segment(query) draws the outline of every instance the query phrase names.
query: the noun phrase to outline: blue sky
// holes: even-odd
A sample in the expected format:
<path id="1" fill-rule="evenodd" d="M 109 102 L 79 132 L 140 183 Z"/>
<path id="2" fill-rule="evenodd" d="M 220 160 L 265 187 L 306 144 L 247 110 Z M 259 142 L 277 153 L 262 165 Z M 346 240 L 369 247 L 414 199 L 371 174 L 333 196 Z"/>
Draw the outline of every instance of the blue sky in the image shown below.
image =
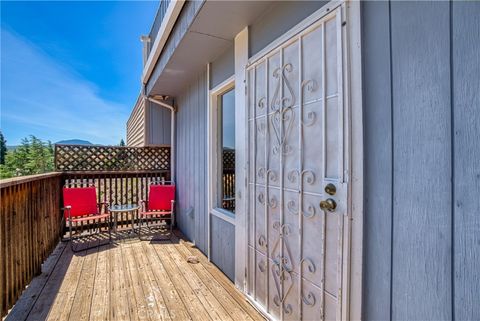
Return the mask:
<path id="1" fill-rule="evenodd" d="M 9 145 L 17 145 L 23 137 L 32 134 L 42 139 L 54 142 L 66 139 L 85 139 L 97 144 L 118 144 L 121 138 L 125 138 L 125 124 L 140 91 L 140 79 L 142 68 L 142 46 L 139 39 L 142 34 L 148 34 L 158 6 L 158 1 L 84 2 L 9 2 L 1 1 L 1 129 Z"/>

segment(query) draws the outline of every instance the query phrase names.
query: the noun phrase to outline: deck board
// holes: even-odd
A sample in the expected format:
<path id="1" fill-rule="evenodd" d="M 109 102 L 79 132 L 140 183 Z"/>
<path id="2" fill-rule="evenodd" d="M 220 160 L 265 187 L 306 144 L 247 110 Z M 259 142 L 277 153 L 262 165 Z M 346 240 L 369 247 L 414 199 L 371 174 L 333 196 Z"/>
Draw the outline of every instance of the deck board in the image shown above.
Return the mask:
<path id="1" fill-rule="evenodd" d="M 32 282 L 44 282 L 24 291 L 19 302 L 23 302 L 27 299 L 30 304 L 19 304 L 12 309 L 6 320 L 30 320 L 40 321 L 45 320 L 152 320 L 195 320 L 203 321 L 212 320 L 266 320 L 248 302 L 246 298 L 235 288 L 234 284 L 197 249 L 190 243 L 181 238 L 175 238 L 170 241 L 122 241 L 80 252 L 72 253 L 70 246 L 60 245 L 61 251 L 55 252 L 58 257 L 49 272 L 49 277 L 41 276 L 42 280 Z M 192 255 L 198 256 L 200 262 L 196 264 L 187 263 L 187 258 Z"/>
<path id="2" fill-rule="evenodd" d="M 88 319 L 92 321 L 103 320 L 109 320 L 109 309 L 108 309 L 110 301 L 110 275 L 109 271 L 110 263 L 110 257 L 108 249 L 108 246 L 101 246 L 99 250 L 97 258 L 97 263 L 95 281 L 92 300 L 90 318 Z"/>

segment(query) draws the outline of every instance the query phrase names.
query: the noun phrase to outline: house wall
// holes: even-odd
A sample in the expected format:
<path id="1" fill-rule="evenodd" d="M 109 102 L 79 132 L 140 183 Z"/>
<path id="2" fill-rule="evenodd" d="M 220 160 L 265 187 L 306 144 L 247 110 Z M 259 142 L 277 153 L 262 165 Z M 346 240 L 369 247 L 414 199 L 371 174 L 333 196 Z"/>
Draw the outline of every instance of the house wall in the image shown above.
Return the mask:
<path id="1" fill-rule="evenodd" d="M 234 68 L 235 59 L 234 54 L 234 46 L 232 41 L 231 46 L 227 48 L 224 52 L 220 54 L 218 58 L 214 60 L 211 64 L 210 73 L 210 89 L 214 88 L 233 75 L 235 71 Z"/>
<path id="2" fill-rule="evenodd" d="M 235 257 L 235 225 L 223 219 L 213 215 L 211 215 L 211 223 L 210 227 L 211 231 L 211 261 L 214 263 L 233 281 L 235 277 L 235 266 L 236 262 Z M 210 89 L 212 89 L 219 85 L 235 74 L 235 61 L 234 46 L 232 41 L 232 45 L 229 47 L 214 60 L 210 65 Z"/>
<path id="3" fill-rule="evenodd" d="M 154 103 L 150 102 L 145 102 L 148 106 L 147 111 L 149 115 L 147 119 L 149 123 L 147 126 L 147 145 L 171 145 L 171 113 L 168 109 L 161 107 Z"/>
<path id="4" fill-rule="evenodd" d="M 176 181 L 178 193 L 177 208 L 177 225 L 187 237 L 194 242 L 199 249 L 206 254 L 208 253 L 208 211 L 207 166 L 207 96 L 209 89 L 207 85 L 207 70 L 195 77 L 189 85 L 183 90 L 183 94 L 175 99 L 178 110 L 177 114 L 176 143 L 177 148 L 176 157 Z M 235 226 L 219 218 L 211 215 L 211 261 L 215 264 L 233 281 L 235 271 Z M 222 63 L 219 59 L 217 65 L 217 81 L 222 82 L 234 73 L 228 75 L 227 68 L 220 67 Z"/>
<path id="5" fill-rule="evenodd" d="M 324 6 L 329 1 L 275 1 L 249 28 L 249 57 L 253 56 L 265 47 L 288 31 L 297 24 L 317 10 Z"/>
<path id="6" fill-rule="evenodd" d="M 233 281 L 235 277 L 235 225 L 213 215 L 211 217 L 211 261 L 215 264 Z"/>
<path id="7" fill-rule="evenodd" d="M 127 122 L 126 135 L 126 146 L 144 146 L 145 140 L 145 121 L 146 123 L 145 114 L 145 108 L 144 103 L 138 100 Z"/>
<path id="8" fill-rule="evenodd" d="M 147 101 L 145 102 L 139 98 L 135 107 L 133 110 L 127 123 L 127 146 L 134 146 L 169 145 L 171 144 L 170 132 L 171 124 L 171 118 L 170 111 L 155 104 Z"/>
<path id="9" fill-rule="evenodd" d="M 265 11 L 258 20 L 249 27 L 249 47 L 253 45 L 250 56 L 262 49 L 291 28 L 328 2 L 317 2 L 319 1 L 298 3 L 299 2 L 277 2 Z M 233 281 L 235 274 L 235 226 L 230 223 L 212 215 L 211 218 L 211 260 Z M 210 89 L 216 87 L 234 74 L 235 68 L 234 45 L 231 46 L 218 56 L 218 58 L 211 63 L 210 72 Z"/>
<path id="10" fill-rule="evenodd" d="M 206 158 L 207 126 L 207 92 L 227 79 L 234 74 L 235 66 L 234 47 L 232 38 L 232 45 L 223 52 L 210 64 L 209 87 L 206 82 L 206 73 L 201 73 L 184 89 L 182 94 L 175 98 L 178 109 L 176 123 L 176 176 L 178 192 L 177 213 L 177 223 L 182 232 L 196 244 L 206 254 L 208 250 L 208 219 L 207 215 L 208 199 L 206 182 L 207 168 Z M 289 1 L 275 3 L 262 14 L 260 18 L 249 27 L 249 41 L 250 55 L 255 54 L 291 28 L 327 3 L 315 1 L 311 2 L 302 2 Z M 235 225 L 211 215 L 211 259 L 230 279 L 234 280 L 235 268 Z M 183 25 L 187 26 L 190 19 L 182 18 L 183 12 L 179 20 L 187 19 L 179 25 L 175 27 L 173 32 L 182 35 Z M 198 9 L 186 6 L 183 10 L 194 13 Z M 158 73 L 159 68 L 158 63 L 154 73 Z M 154 87 L 152 82 L 147 89 Z"/>
<path id="11" fill-rule="evenodd" d="M 207 253 L 207 176 L 207 93 L 208 89 L 206 71 L 193 78 L 191 83 L 183 90 L 183 94 L 176 98 L 176 106 L 178 110 L 176 114 L 176 174 L 177 196 L 177 223 L 182 232 L 203 252 Z"/>
<path id="12" fill-rule="evenodd" d="M 480 291 L 480 275 L 477 270 L 480 259 L 480 128 L 480 100 L 478 92 L 480 85 L 480 4 L 461 2 L 362 2 L 362 24 L 365 176 L 364 187 L 364 254 L 363 315 L 366 320 L 408 319 L 427 320 L 480 320 L 478 297 Z"/>

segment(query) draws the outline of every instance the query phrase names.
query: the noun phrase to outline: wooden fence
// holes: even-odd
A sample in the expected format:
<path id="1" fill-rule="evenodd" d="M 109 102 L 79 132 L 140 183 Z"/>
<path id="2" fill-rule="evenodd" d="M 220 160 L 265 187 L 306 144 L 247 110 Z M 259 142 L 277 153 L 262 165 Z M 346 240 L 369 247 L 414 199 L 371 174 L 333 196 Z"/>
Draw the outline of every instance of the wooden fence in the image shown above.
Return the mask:
<path id="1" fill-rule="evenodd" d="M 0 181 L 0 312 L 3 317 L 13 305 L 34 276 L 41 274 L 41 265 L 54 249 L 58 242 L 62 232 L 60 207 L 61 199 L 62 173 L 51 173 L 10 179 Z"/>

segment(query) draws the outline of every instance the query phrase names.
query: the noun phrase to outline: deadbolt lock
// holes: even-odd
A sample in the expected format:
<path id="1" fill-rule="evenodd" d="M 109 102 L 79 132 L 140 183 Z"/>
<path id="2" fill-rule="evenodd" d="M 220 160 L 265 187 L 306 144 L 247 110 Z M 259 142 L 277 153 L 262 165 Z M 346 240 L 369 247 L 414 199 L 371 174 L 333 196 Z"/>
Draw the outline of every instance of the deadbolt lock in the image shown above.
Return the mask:
<path id="1" fill-rule="evenodd" d="M 336 186 L 334 184 L 330 183 L 325 186 L 325 192 L 330 195 L 335 195 L 336 193 Z"/>
<path id="2" fill-rule="evenodd" d="M 334 199 L 328 198 L 329 199 L 320 202 L 320 208 L 325 211 L 325 210 L 331 212 L 332 212 L 336 209 L 337 205 Z"/>

